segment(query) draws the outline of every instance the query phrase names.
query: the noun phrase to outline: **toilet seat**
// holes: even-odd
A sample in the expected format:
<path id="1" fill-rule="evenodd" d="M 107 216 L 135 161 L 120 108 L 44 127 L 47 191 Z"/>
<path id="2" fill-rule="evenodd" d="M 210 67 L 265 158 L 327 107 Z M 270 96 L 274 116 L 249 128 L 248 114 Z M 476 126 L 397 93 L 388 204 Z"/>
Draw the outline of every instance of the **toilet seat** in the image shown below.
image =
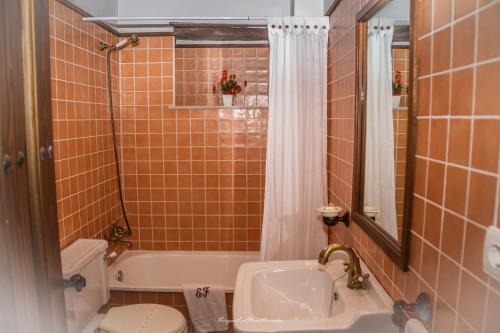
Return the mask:
<path id="1" fill-rule="evenodd" d="M 156 304 L 138 304 L 134 305 L 129 305 L 111 308 L 108 313 L 99 325 L 98 332 L 115 333 L 185 333 L 187 330 L 186 320 L 180 311 L 168 306 Z"/>

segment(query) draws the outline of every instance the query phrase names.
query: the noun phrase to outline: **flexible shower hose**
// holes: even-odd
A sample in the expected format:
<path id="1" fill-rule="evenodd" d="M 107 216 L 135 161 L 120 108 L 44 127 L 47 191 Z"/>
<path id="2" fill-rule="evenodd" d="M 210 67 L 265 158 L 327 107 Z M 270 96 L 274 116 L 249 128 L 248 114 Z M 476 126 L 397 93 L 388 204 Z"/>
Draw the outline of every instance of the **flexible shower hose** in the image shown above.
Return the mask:
<path id="1" fill-rule="evenodd" d="M 119 164 L 118 151 L 117 146 L 116 135 L 115 122 L 113 108 L 112 83 L 111 74 L 111 54 L 115 49 L 111 47 L 107 51 L 106 62 L 107 60 L 107 75 L 109 107 L 111 124 L 114 153 L 115 165 L 117 181 L 119 196 L 123 218 L 124 218 L 126 226 L 126 232 L 129 236 L 132 233 L 126 212 L 123 198 L 121 176 Z"/>

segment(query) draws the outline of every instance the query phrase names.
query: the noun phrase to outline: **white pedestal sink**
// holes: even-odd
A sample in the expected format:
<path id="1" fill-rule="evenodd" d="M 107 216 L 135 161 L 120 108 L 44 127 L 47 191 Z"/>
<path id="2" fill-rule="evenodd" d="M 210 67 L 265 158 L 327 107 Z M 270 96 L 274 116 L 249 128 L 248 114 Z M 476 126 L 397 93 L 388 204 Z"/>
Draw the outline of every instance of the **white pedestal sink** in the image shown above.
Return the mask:
<path id="1" fill-rule="evenodd" d="M 397 333 L 398 329 L 392 321 L 392 300 L 373 277 L 369 279 L 365 290 L 352 290 L 347 288 L 347 275 L 344 271 L 342 254 L 333 255 L 330 264 L 323 266 L 314 261 L 287 261 L 246 263 L 240 267 L 236 284 L 233 303 L 234 330 L 238 333 L 255 332 L 304 332 Z M 362 268 L 365 273 L 370 273 L 363 263 Z"/>

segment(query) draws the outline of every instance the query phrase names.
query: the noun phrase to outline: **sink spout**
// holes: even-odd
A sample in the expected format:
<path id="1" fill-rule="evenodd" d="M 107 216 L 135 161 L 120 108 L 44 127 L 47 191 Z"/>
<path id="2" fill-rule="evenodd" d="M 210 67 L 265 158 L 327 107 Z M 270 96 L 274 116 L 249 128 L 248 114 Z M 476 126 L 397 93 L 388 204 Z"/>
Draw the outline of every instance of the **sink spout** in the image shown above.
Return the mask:
<path id="1" fill-rule="evenodd" d="M 346 265 L 345 271 L 348 272 L 348 280 L 347 287 L 351 289 L 365 289 L 366 285 L 365 281 L 370 276 L 367 274 L 363 274 L 360 264 L 359 258 L 355 252 L 352 248 L 346 245 L 342 244 L 331 244 L 321 250 L 318 258 L 318 262 L 322 265 L 327 265 L 329 258 L 333 253 L 338 251 L 342 251 L 348 254 L 349 258 L 349 263 L 344 262 L 345 267 Z"/>

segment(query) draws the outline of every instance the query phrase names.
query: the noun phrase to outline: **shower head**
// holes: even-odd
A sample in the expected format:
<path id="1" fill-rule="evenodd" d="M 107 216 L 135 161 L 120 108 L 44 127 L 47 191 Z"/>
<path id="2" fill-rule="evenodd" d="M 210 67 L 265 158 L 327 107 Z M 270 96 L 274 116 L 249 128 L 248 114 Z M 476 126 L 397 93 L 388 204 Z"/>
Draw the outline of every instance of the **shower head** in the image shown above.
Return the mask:
<path id="1" fill-rule="evenodd" d="M 127 38 L 119 41 L 116 44 L 110 45 L 106 43 L 101 41 L 99 44 L 99 48 L 101 51 L 109 48 L 111 50 L 120 50 L 131 44 L 132 46 L 136 46 L 139 42 L 139 38 L 135 33 Z"/>
<path id="2" fill-rule="evenodd" d="M 127 38 L 120 41 L 115 44 L 114 47 L 116 49 L 120 49 L 125 47 L 131 44 L 134 46 L 138 44 L 139 40 L 139 38 L 137 35 L 133 34 Z"/>

